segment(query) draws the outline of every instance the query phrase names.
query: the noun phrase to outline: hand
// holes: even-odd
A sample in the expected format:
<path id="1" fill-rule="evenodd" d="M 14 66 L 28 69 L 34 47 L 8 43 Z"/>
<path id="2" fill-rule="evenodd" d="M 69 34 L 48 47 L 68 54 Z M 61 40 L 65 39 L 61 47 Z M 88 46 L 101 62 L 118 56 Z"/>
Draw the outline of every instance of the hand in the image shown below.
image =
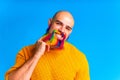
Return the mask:
<path id="1" fill-rule="evenodd" d="M 44 42 L 40 39 L 40 40 L 37 41 L 35 45 L 35 53 L 39 53 L 39 55 L 43 55 L 46 50 L 49 51 L 50 48 L 49 45 Z"/>

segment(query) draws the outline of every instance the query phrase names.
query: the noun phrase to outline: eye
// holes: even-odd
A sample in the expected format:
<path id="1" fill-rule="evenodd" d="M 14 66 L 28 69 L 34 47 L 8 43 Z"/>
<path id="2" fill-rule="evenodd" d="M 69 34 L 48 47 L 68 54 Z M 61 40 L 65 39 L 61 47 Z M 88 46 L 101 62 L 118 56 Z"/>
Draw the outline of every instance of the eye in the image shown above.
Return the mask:
<path id="1" fill-rule="evenodd" d="M 62 27 L 63 23 L 61 21 L 57 20 L 55 22 L 57 25 L 61 25 Z"/>
<path id="2" fill-rule="evenodd" d="M 58 22 L 55 23 L 58 25 L 62 25 L 62 23 Z"/>
<path id="3" fill-rule="evenodd" d="M 66 25 L 66 29 L 69 31 L 73 30 L 72 29 L 71 27 L 67 26 Z"/>

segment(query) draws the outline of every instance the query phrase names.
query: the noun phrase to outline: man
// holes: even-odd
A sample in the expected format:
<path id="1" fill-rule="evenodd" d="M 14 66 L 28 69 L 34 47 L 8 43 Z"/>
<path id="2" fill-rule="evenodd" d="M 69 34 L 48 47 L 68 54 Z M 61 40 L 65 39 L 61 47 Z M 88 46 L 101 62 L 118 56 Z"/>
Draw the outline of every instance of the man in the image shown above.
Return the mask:
<path id="1" fill-rule="evenodd" d="M 65 41 L 62 43 L 64 43 L 62 47 L 60 49 L 55 47 L 51 47 L 51 44 L 49 44 L 50 42 L 49 43 L 43 39 L 43 37 L 39 39 L 36 43 L 36 44 L 24 47 L 18 54 L 16 60 L 16 64 L 7 72 L 5 77 L 6 79 L 7 80 L 90 80 L 88 63 L 86 58 L 85 55 L 72 45 L 66 41 L 72 31 L 72 29 L 74 25 L 74 20 L 72 16 L 69 12 L 65 11 L 59 11 L 54 15 L 52 19 L 50 19 L 48 23 L 49 25 L 47 34 L 50 34 L 54 32 L 54 38 L 59 41 Z M 66 39 L 63 39 L 63 35 L 66 36 L 64 38 Z M 56 31 L 55 33 L 55 30 L 58 31 L 58 33 Z M 62 33 L 60 34 L 57 34 L 59 33 Z M 61 43 L 58 44 L 61 45 Z"/>

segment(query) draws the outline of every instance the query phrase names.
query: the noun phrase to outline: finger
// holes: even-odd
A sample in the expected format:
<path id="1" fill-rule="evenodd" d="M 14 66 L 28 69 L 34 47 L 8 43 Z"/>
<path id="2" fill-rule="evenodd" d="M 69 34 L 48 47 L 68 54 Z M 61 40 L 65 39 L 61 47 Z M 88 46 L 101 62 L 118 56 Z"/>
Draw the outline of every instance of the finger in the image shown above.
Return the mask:
<path id="1" fill-rule="evenodd" d="M 45 42 L 40 39 L 37 41 L 37 45 L 35 45 L 39 47 L 41 44 L 41 46 L 45 46 L 46 47 L 46 51 L 48 51 L 49 53 L 50 49 L 50 45 L 49 45 Z"/>
<path id="2" fill-rule="evenodd" d="M 36 46 L 43 44 L 42 43 L 39 39 L 36 43 Z"/>
<path id="3" fill-rule="evenodd" d="M 46 43 L 42 41 L 42 44 L 46 47 L 46 51 L 49 52 L 50 50 L 50 45 L 49 45 Z"/>
<path id="4" fill-rule="evenodd" d="M 49 53 L 50 49 L 50 45 L 46 44 L 46 49 Z"/>

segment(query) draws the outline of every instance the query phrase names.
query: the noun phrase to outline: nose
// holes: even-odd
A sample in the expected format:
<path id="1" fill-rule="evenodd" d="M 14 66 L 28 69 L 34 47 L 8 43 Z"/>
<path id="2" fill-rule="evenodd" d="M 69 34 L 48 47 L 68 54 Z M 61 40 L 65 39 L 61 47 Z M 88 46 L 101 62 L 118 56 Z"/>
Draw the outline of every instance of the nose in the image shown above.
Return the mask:
<path id="1" fill-rule="evenodd" d="M 64 33 L 65 32 L 65 28 L 64 30 L 65 26 L 61 26 L 59 30 L 60 32 Z"/>

